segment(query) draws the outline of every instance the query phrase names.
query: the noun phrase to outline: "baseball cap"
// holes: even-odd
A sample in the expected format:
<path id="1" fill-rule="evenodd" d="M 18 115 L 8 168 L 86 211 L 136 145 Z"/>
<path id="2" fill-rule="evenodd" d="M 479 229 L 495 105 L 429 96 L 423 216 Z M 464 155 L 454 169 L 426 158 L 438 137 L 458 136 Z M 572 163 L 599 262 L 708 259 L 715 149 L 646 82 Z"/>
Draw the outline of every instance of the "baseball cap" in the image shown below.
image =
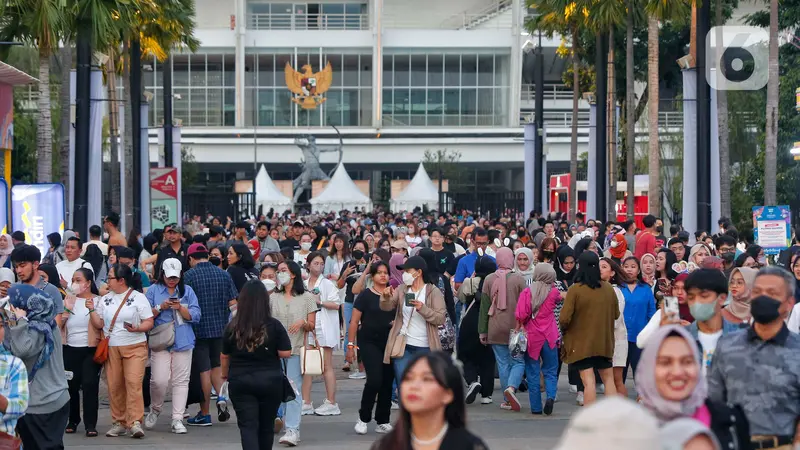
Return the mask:
<path id="1" fill-rule="evenodd" d="M 408 250 L 409 246 L 407 242 L 403 239 L 398 239 L 391 244 L 391 248 L 401 249 L 405 249 Z"/>
<path id="2" fill-rule="evenodd" d="M 305 223 L 300 219 L 293 221 L 293 226 L 298 226 L 304 227 L 305 225 Z"/>
<path id="3" fill-rule="evenodd" d="M 395 266 L 400 270 L 413 269 L 427 271 L 427 264 L 425 260 L 420 256 L 412 256 L 406 260 L 404 264 Z"/>
<path id="4" fill-rule="evenodd" d="M 174 258 L 170 258 L 165 260 L 162 264 L 162 272 L 166 278 L 176 277 L 180 277 L 182 268 L 182 264 L 178 259 Z"/>
<path id="5" fill-rule="evenodd" d="M 192 256 L 193 254 L 200 253 L 205 253 L 207 254 L 209 252 L 206 246 L 201 243 L 192 243 L 187 250 L 187 256 Z"/>
<path id="6" fill-rule="evenodd" d="M 584 450 L 590 448 L 594 450 L 649 450 L 661 448 L 658 422 L 652 414 L 631 400 L 617 396 L 606 398 L 580 410 L 570 421 L 555 450 Z"/>
<path id="7" fill-rule="evenodd" d="M 177 225 L 174 225 L 170 227 L 169 231 L 173 231 L 178 233 L 181 234 L 183 233 L 183 230 L 181 226 Z"/>

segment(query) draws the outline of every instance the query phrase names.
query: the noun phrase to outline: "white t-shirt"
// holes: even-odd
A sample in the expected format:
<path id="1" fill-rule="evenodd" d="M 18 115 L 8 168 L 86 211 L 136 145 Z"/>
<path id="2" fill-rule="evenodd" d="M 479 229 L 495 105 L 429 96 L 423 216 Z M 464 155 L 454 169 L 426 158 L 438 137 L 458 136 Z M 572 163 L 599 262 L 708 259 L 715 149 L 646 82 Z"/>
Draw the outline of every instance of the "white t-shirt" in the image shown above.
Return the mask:
<path id="1" fill-rule="evenodd" d="M 71 262 L 67 260 L 63 260 L 56 265 L 56 268 L 61 278 L 68 282 L 68 287 L 71 287 L 72 282 L 72 278 L 74 273 L 77 269 L 81 268 L 86 261 L 81 258 L 77 258 L 77 259 Z M 51 280 L 51 283 L 57 286 L 61 285 L 60 284 L 60 280 Z M 92 270 L 90 264 L 86 264 L 86 267 Z"/>
<path id="2" fill-rule="evenodd" d="M 405 306 L 405 301 L 403 297 L 403 321 L 404 325 L 401 329 L 401 333 L 405 331 L 407 345 L 418 347 L 428 348 L 429 344 L 427 334 L 427 324 L 425 320 L 414 307 Z M 416 294 L 416 299 L 424 302 L 428 285 L 424 285 L 422 289 Z M 406 292 L 412 292 L 410 289 Z"/>
<path id="3" fill-rule="evenodd" d="M 82 245 L 81 255 L 82 257 L 85 253 L 86 249 L 89 245 L 96 245 L 104 256 L 108 256 L 108 245 L 105 243 L 101 241 L 95 240 L 91 240 Z"/>
<path id="4" fill-rule="evenodd" d="M 713 361 L 713 357 L 717 344 L 723 333 L 721 329 L 717 333 L 708 334 L 704 333 L 698 330 L 698 340 L 701 344 L 702 358 L 702 373 L 705 377 Z"/>
<path id="5" fill-rule="evenodd" d="M 294 252 L 293 261 L 296 262 L 301 268 L 305 269 L 307 257 L 310 255 L 310 252 L 305 254 L 301 254 L 300 252 L 296 251 Z"/>
<path id="6" fill-rule="evenodd" d="M 65 326 L 66 328 L 66 345 L 73 347 L 88 347 L 88 328 L 90 325 L 90 316 L 89 311 L 85 305 L 85 299 L 77 298 L 72 310 L 73 314 L 70 314 Z M 100 297 L 95 297 L 94 300 L 95 309 L 97 309 L 97 305 L 100 301 Z"/>
<path id="7" fill-rule="evenodd" d="M 339 315 L 338 310 L 328 309 L 324 307 L 316 313 L 316 333 L 319 344 L 324 347 L 336 347 L 339 343 Z M 319 290 L 319 298 L 322 303 L 329 303 L 342 304 L 338 289 L 334 283 L 320 275 L 314 286 L 308 286 L 308 280 L 305 280 L 306 288 L 313 292 L 315 288 Z"/>
<path id="8" fill-rule="evenodd" d="M 137 291 L 132 291 L 130 296 L 120 311 L 110 337 L 109 345 L 114 347 L 138 344 L 147 340 L 146 333 L 131 333 L 126 330 L 124 326 L 125 321 L 137 326 L 143 321 L 153 317 L 151 306 L 145 295 Z M 113 318 L 118 308 L 126 293 L 118 294 L 111 292 L 102 298 L 98 303 L 97 309 L 104 321 L 104 334 L 109 337 L 109 329 Z"/>
<path id="9" fill-rule="evenodd" d="M 789 319 L 787 323 L 787 328 L 792 332 L 796 333 L 800 333 L 800 304 L 798 304 L 793 307 L 793 309 Z"/>

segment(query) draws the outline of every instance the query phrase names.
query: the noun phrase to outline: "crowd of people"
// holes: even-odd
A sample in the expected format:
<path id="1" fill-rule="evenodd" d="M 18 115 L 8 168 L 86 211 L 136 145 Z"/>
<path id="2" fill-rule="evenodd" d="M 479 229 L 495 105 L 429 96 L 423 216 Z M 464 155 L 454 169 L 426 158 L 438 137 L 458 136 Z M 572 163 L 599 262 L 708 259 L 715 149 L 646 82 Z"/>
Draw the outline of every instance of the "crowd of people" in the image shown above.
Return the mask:
<path id="1" fill-rule="evenodd" d="M 526 391 L 531 415 L 551 415 L 556 407 L 558 379 L 565 374 L 582 412 L 574 417 L 558 449 L 598 448 L 733 449 L 789 449 L 800 444 L 800 336 L 800 309 L 793 307 L 800 292 L 800 240 L 770 261 L 760 246 L 747 242 L 724 217 L 716 234 L 671 226 L 666 237 L 661 220 L 654 216 L 618 223 L 550 215 L 488 217 L 468 212 L 437 214 L 418 210 L 395 214 L 377 210 L 309 215 L 275 214 L 237 222 L 208 214 L 143 235 L 134 229 L 124 238 L 116 213 L 105 217 L 102 226 L 92 226 L 85 241 L 73 230 L 48 235 L 50 247 L 44 256 L 19 231 L 0 237 L 0 294 L 3 298 L 0 359 L 2 425 L 0 443 L 11 439 L 29 449 L 63 449 L 63 433 L 77 433 L 82 423 L 86 437 L 98 436 L 99 385 L 106 380 L 113 424 L 105 436 L 141 438 L 158 423 L 168 390 L 171 394 L 170 430 L 185 435 L 188 426 L 212 426 L 212 399 L 217 422 L 227 422 L 234 408 L 244 450 L 272 448 L 275 433 L 283 432 L 279 444 L 298 446 L 303 415 L 339 416 L 335 365 L 365 381 L 354 432 L 382 434 L 374 449 L 487 448 L 465 425 L 465 405 L 474 403 L 520 413 Z M 323 377 L 325 398 L 311 399 L 313 377 Z M 395 425 L 389 421 L 392 409 L 401 410 Z M 185 414 L 197 403 L 196 415 Z"/>

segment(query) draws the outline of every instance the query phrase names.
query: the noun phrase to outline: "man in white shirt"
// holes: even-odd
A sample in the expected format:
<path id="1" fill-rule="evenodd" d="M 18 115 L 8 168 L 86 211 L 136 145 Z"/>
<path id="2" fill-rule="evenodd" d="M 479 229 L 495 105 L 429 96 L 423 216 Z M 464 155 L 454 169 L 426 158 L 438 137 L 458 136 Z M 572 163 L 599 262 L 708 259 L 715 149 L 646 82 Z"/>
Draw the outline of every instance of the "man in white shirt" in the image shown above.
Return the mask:
<path id="1" fill-rule="evenodd" d="M 67 288 L 71 286 L 73 273 L 79 268 L 82 267 L 85 262 L 82 258 L 80 258 L 82 245 L 81 241 L 76 237 L 70 237 L 65 244 L 65 253 L 66 259 L 58 263 L 56 267 L 60 277 L 60 284 L 62 288 Z"/>
<path id="2" fill-rule="evenodd" d="M 82 246 L 80 256 L 84 256 L 87 245 L 93 244 L 97 246 L 101 251 L 104 257 L 108 257 L 108 245 L 102 241 L 102 229 L 97 225 L 92 225 L 89 229 L 89 234 L 90 240 L 86 244 L 86 246 Z"/>

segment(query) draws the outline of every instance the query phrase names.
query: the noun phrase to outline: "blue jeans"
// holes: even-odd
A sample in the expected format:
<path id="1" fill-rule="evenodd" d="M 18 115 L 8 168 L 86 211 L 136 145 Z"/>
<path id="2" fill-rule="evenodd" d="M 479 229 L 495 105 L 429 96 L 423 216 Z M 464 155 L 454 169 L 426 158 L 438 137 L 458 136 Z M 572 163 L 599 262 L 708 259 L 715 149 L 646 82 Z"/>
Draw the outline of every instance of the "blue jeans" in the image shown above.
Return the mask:
<path id="1" fill-rule="evenodd" d="M 555 400 L 557 389 L 558 375 L 557 371 L 558 367 L 558 348 L 551 349 L 546 341 L 540 351 L 541 365 L 539 360 L 534 360 L 526 352 L 525 359 L 525 364 L 528 386 L 530 404 L 532 412 L 539 413 L 543 411 L 540 388 L 540 370 L 542 371 L 545 383 L 546 398 Z"/>
<path id="2" fill-rule="evenodd" d="M 353 303 L 349 303 L 345 302 L 342 307 L 343 307 L 343 315 L 345 336 L 345 340 L 344 344 L 346 350 L 346 345 L 350 342 L 349 335 L 349 328 L 350 322 L 352 318 L 353 307 Z"/>
<path id="3" fill-rule="evenodd" d="M 408 345 L 406 345 L 404 355 L 401 357 L 392 359 L 394 367 L 397 385 L 399 390 L 399 386 L 402 381 L 402 376 L 409 362 L 416 354 L 423 353 L 429 353 L 431 348 L 425 347 L 419 347 Z"/>
<path id="4" fill-rule="evenodd" d="M 509 387 L 513 387 L 517 391 L 520 385 L 525 369 L 525 364 L 524 360 L 519 360 L 512 358 L 507 344 L 493 344 L 492 347 L 495 357 L 500 379 L 501 387 L 504 390 Z"/>
<path id="5" fill-rule="evenodd" d="M 302 395 L 301 390 L 303 379 L 301 374 L 300 359 L 300 355 L 294 355 L 285 360 L 287 377 L 293 382 L 295 387 L 298 392 L 296 399 L 288 403 L 282 403 L 279 409 L 278 417 L 281 417 L 283 411 L 283 415 L 285 422 L 285 428 L 299 431 L 301 419 L 302 405 Z"/>

